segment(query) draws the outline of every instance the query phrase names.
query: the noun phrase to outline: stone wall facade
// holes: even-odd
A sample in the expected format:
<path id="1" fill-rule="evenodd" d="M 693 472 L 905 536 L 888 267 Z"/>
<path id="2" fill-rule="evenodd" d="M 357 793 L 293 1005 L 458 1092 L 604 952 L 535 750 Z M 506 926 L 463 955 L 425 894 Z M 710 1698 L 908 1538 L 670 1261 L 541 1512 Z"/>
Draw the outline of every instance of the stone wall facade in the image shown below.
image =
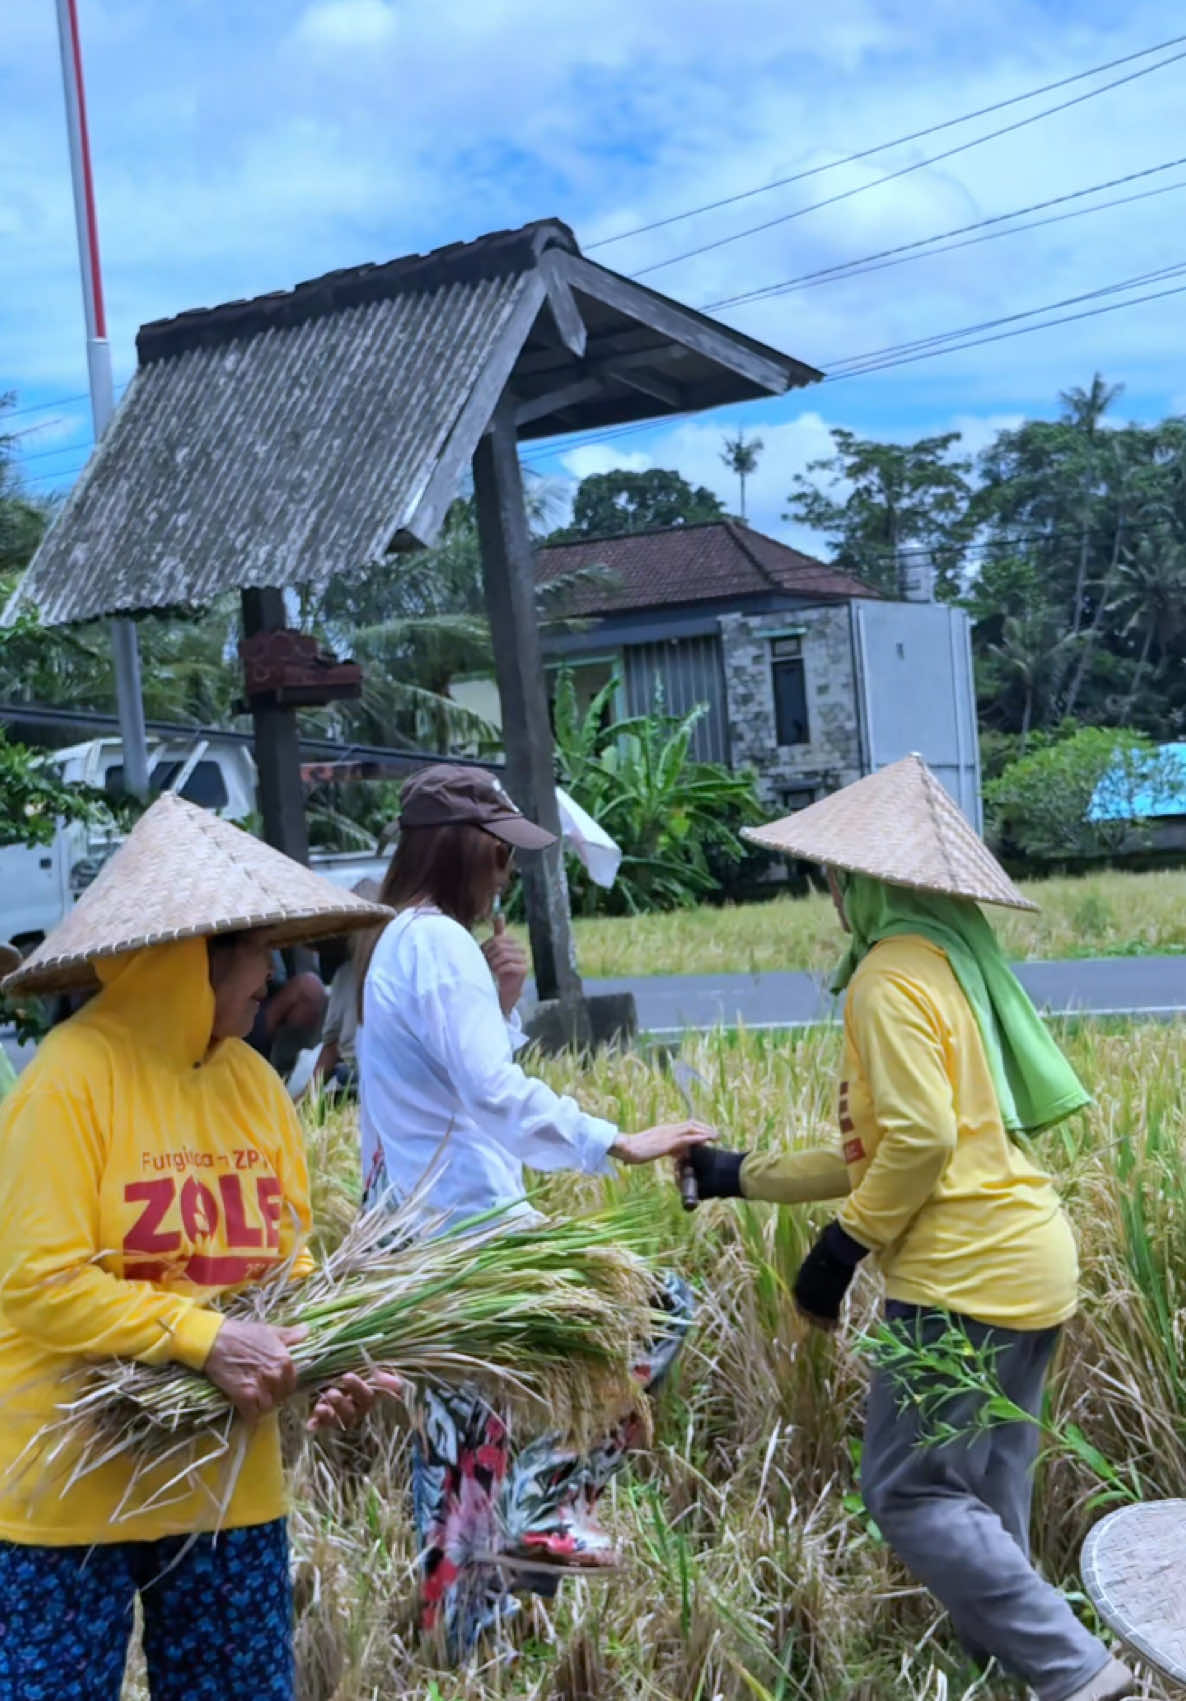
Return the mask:
<path id="1" fill-rule="evenodd" d="M 846 602 L 759 615 L 725 614 L 720 619 L 731 763 L 735 769 L 753 768 L 761 797 L 773 810 L 788 811 L 862 777 L 862 758 L 850 604 Z M 772 638 L 801 633 L 807 698 L 809 742 L 792 746 L 778 746 L 772 671 Z"/>

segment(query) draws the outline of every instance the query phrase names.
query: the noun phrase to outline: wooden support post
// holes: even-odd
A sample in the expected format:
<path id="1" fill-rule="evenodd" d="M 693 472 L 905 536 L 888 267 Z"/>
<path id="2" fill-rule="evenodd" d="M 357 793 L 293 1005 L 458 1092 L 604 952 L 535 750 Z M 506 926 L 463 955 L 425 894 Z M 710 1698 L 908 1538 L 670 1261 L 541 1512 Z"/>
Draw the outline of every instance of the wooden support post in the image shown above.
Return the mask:
<path id="1" fill-rule="evenodd" d="M 257 766 L 259 802 L 266 842 L 301 863 L 308 864 L 309 854 L 296 715 L 292 708 L 260 700 L 252 705 L 255 757 Z M 251 589 L 242 590 L 241 599 L 244 637 L 285 628 L 287 622 L 283 593 L 280 589 Z"/>
<path id="2" fill-rule="evenodd" d="M 486 599 L 493 641 L 510 794 L 525 814 L 559 836 L 560 824 L 555 789 L 554 748 L 535 607 L 534 566 L 518 458 L 513 398 L 504 398 L 472 458 Z M 522 875 L 538 999 L 557 1000 L 576 1011 L 581 999 L 581 982 L 575 966 L 568 895 L 560 841 L 547 851 L 522 858 Z"/>

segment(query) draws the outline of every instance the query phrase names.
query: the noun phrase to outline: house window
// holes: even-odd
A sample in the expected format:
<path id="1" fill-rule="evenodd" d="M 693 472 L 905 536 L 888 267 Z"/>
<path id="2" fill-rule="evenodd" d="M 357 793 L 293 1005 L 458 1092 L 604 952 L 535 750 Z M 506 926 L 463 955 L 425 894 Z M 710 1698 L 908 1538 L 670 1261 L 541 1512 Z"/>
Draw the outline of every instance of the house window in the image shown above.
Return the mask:
<path id="1" fill-rule="evenodd" d="M 808 744 L 810 737 L 805 669 L 801 636 L 787 636 L 771 640 L 771 661 L 777 744 L 781 747 Z"/>
<path id="2" fill-rule="evenodd" d="M 784 789 L 782 793 L 782 803 L 788 814 L 797 812 L 808 807 L 816 801 L 816 788 L 812 786 L 798 786 Z"/>

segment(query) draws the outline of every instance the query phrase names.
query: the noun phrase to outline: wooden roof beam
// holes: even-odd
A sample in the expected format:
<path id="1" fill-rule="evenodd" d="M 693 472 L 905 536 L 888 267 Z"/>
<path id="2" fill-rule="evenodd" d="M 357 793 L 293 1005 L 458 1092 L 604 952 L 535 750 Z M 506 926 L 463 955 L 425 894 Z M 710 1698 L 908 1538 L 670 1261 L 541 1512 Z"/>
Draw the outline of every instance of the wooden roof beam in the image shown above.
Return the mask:
<path id="1" fill-rule="evenodd" d="M 596 374 L 576 379 L 568 384 L 534 397 L 517 402 L 514 411 L 514 422 L 517 429 L 584 401 L 590 400 L 603 392 L 605 387 L 604 379 Z"/>
<path id="2" fill-rule="evenodd" d="M 587 330 L 571 288 L 556 263 L 557 255 L 549 249 L 541 255 L 538 266 L 545 283 L 549 310 L 559 336 L 564 346 L 576 360 L 581 360 L 586 354 Z"/>
<path id="3" fill-rule="evenodd" d="M 587 295 L 667 338 L 672 345 L 686 348 L 725 370 L 746 379 L 770 395 L 781 395 L 794 383 L 806 383 L 819 379 L 823 374 L 799 361 L 775 361 L 761 344 L 702 315 L 579 256 L 555 252 L 554 263 L 577 295 Z"/>
<path id="4" fill-rule="evenodd" d="M 660 403 L 675 412 L 683 411 L 686 405 L 684 394 L 679 386 L 656 374 L 631 365 L 627 362 L 608 361 L 603 363 L 601 368 L 604 373 L 626 387 L 634 390 Z"/>

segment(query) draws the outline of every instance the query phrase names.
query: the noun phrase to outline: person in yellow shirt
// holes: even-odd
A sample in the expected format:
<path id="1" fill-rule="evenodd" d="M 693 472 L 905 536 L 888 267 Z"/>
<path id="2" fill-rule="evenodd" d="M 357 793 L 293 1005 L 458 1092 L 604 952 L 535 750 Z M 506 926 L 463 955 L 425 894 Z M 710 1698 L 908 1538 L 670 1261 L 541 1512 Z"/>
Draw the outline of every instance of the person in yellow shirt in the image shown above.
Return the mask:
<path id="1" fill-rule="evenodd" d="M 97 995 L 49 1035 L 4 1102 L 0 1128 L 0 1694 L 28 1701 L 119 1701 L 136 1594 L 141 1602 L 152 1701 L 289 1701 L 294 1689 L 285 1494 L 275 1407 L 295 1388 L 294 1332 L 227 1318 L 218 1299 L 287 1265 L 295 1279 L 308 1272 L 309 1189 L 300 1127 L 282 1080 L 244 1041 L 265 994 L 273 946 L 375 924 L 390 913 L 353 897 L 218 819 L 167 794 L 153 806 L 65 920 L 4 985 L 32 992 L 99 984 Z M 118 1454 L 71 1484 L 74 1455 L 64 1446 L 48 1459 L 37 1440 L 63 1397 L 63 1376 L 98 1357 L 185 1364 L 220 1387 L 244 1419 L 242 1461 L 232 1478 L 212 1465 L 198 1485 L 164 1491 L 179 1461 L 134 1484 L 128 1460 Z M 311 1425 L 352 1422 L 393 1379 L 381 1376 L 372 1387 L 353 1377 L 318 1397 Z"/>
<path id="2" fill-rule="evenodd" d="M 875 1369 L 867 1407 L 861 1484 L 867 1509 L 898 1556 L 944 1605 L 963 1644 L 984 1664 L 990 1656 L 1032 1686 L 1040 1701 L 1115 1701 L 1136 1691 L 1132 1673 L 1076 1619 L 1064 1597 L 1033 1570 L 1029 1555 L 1030 1503 L 1040 1433 L 1032 1421 L 977 1429 L 978 1394 L 950 1396 L 941 1412 L 955 1439 L 929 1436 L 917 1399 L 934 1386 L 919 1352 L 957 1331 L 988 1356 L 1008 1398 L 1036 1419 L 1061 1326 L 1076 1311 L 1078 1266 L 1074 1235 L 1052 1184 L 1019 1136 L 1045 1129 L 1090 1102 L 1005 960 L 978 902 L 1030 908 L 919 757 L 911 757 L 749 837 L 824 866 L 850 946 L 833 988 L 846 991 L 838 1110 L 841 1150 L 748 1155 L 709 1146 L 687 1153 L 701 1195 L 791 1202 L 848 1197 L 803 1261 L 793 1290 L 800 1313 L 823 1330 L 835 1329 L 845 1294 L 862 1259 L 874 1257 L 885 1283 L 887 1327 L 904 1350 L 897 1362 Z"/>

